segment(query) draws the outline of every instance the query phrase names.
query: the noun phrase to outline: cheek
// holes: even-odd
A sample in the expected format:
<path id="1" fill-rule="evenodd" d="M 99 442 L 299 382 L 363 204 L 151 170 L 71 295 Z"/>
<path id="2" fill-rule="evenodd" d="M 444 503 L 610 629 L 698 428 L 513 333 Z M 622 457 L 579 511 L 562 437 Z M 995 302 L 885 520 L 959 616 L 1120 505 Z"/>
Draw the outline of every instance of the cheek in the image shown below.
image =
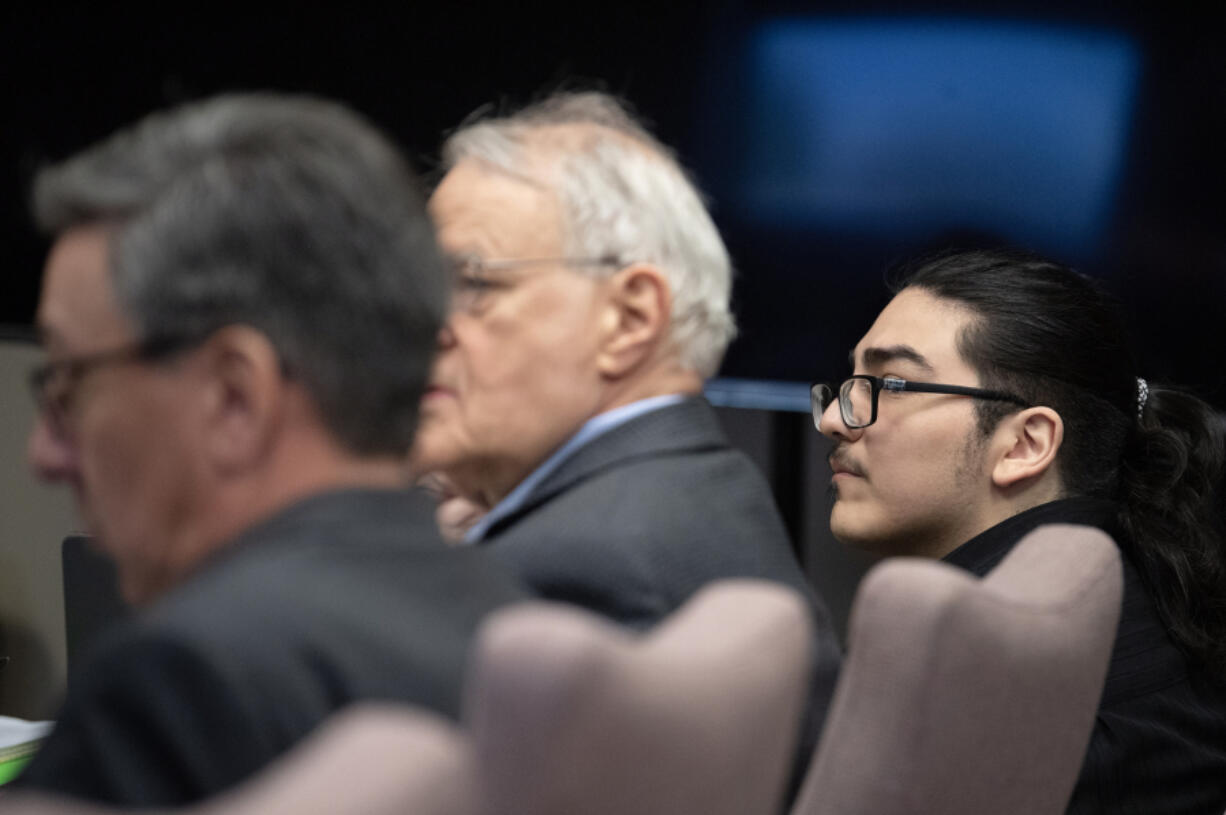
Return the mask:
<path id="1" fill-rule="evenodd" d="M 929 429 L 896 435 L 919 443 L 895 444 L 893 434 L 888 441 L 865 437 L 861 449 L 852 455 L 859 456 L 870 475 L 869 483 L 850 483 L 840 496 L 832 511 L 832 523 L 859 524 L 881 530 L 909 525 L 919 519 L 948 512 L 950 508 L 973 500 L 973 485 L 967 478 L 966 440 L 963 436 Z"/>
<path id="2" fill-rule="evenodd" d="M 81 433 L 80 461 L 81 473 L 91 507 L 100 523 L 113 527 L 113 534 L 134 534 L 134 530 L 157 526 L 162 516 L 176 511 L 194 471 L 195 454 L 189 443 L 193 435 L 186 426 L 186 409 L 167 404 L 155 394 L 143 393 L 139 396 L 134 393 L 130 399 L 99 407 Z"/>
<path id="3" fill-rule="evenodd" d="M 79 441 L 78 453 L 82 481 L 96 512 L 114 512 L 116 505 L 122 503 L 116 498 L 132 493 L 134 488 L 134 458 L 140 451 L 141 446 L 138 438 L 134 438 L 125 418 L 120 425 L 113 421 L 94 421 L 82 426 L 78 435 Z"/>
<path id="4" fill-rule="evenodd" d="M 465 390 L 462 408 L 466 413 L 495 414 L 501 423 L 523 412 L 548 412 L 557 407 L 557 402 L 582 390 L 595 371 L 594 329 L 583 319 L 583 312 L 559 311 L 550 318 L 542 317 L 526 322 L 514 321 L 496 322 L 461 338 L 456 350 Z"/>
<path id="5" fill-rule="evenodd" d="M 894 502 L 899 512 L 922 513 L 935 507 L 970 499 L 969 495 L 959 497 L 956 493 L 964 482 L 961 473 L 965 466 L 963 438 L 946 435 L 934 436 L 927 445 L 914 445 L 903 451 L 899 451 L 894 458 L 895 465 L 886 467 L 887 484 L 882 484 L 882 492 L 894 496 Z"/>

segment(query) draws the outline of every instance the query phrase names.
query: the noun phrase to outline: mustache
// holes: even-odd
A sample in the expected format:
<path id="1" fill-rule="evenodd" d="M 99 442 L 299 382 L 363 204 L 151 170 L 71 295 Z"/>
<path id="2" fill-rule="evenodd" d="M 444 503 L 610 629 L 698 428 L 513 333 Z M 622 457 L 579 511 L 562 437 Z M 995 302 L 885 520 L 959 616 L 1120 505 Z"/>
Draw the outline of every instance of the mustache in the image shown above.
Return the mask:
<path id="1" fill-rule="evenodd" d="M 866 474 L 863 468 L 858 462 L 854 460 L 846 450 L 844 442 L 838 442 L 833 448 L 827 458 L 828 463 L 832 470 L 846 471 L 858 476 L 864 477 Z"/>

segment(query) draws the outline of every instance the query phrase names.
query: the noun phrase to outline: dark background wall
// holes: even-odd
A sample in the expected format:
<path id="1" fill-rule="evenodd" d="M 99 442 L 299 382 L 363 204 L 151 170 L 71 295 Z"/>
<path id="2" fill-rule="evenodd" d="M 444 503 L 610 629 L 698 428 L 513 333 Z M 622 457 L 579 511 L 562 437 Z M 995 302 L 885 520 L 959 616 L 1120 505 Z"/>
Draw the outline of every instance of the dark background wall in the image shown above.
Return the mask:
<path id="1" fill-rule="evenodd" d="M 844 373 L 846 352 L 883 302 L 882 276 L 888 265 L 920 248 L 993 239 L 950 222 L 923 235 L 902 235 L 861 223 L 778 226 L 748 222 L 738 211 L 737 140 L 760 125 L 788 131 L 787 116 L 762 117 L 741 62 L 756 26 L 772 20 L 988 22 L 1102 32 L 1125 38 L 1139 57 L 1135 89 L 1120 128 L 1124 152 L 1107 198 L 1106 227 L 1094 248 L 1067 258 L 1115 288 L 1128 308 L 1137 338 L 1141 375 L 1189 384 L 1226 409 L 1226 386 L 1214 363 L 1226 331 L 1221 315 L 1226 289 L 1226 225 L 1221 202 L 1226 183 L 1226 50 L 1219 47 L 1226 16 L 1220 4 L 1093 3 L 1023 2 L 732 2 L 626 2 L 612 4 L 403 3 L 397 6 L 248 3 L 48 3 L 11 6 L 0 14 L 0 75 L 5 76 L 0 134 L 0 225 L 6 246 L 0 324 L 28 326 L 45 246 L 29 227 L 23 201 L 29 175 L 40 162 L 66 155 L 153 108 L 227 89 L 269 88 L 325 94 L 345 100 L 385 127 L 428 172 L 440 134 L 481 105 L 523 101 L 541 90 L 572 81 L 597 82 L 632 99 L 666 141 L 677 146 L 707 190 L 741 272 L 735 299 L 744 330 L 723 371 L 729 376 L 800 381 Z M 1071 102 L 1065 115 L 1069 130 L 1086 114 Z M 1034 156 L 1059 148 L 1037 138 Z"/>
<path id="2" fill-rule="evenodd" d="M 344 100 L 386 128 L 427 171 L 442 133 L 481 105 L 522 99 L 574 76 L 603 81 L 609 89 L 627 93 L 660 123 L 667 138 L 678 139 L 688 118 L 685 88 L 693 86 L 701 65 L 691 58 L 705 20 L 702 4 L 691 2 L 645 3 L 632 1 L 595 13 L 583 4 L 408 3 L 391 4 L 239 3 L 18 3 L 0 13 L 0 76 L 4 77 L 0 134 L 0 224 L 8 251 L 2 322 L 27 322 L 32 308 L 44 248 L 29 228 L 22 201 L 28 176 L 41 161 L 64 156 L 154 108 L 228 89 L 271 89 L 312 92 Z"/>

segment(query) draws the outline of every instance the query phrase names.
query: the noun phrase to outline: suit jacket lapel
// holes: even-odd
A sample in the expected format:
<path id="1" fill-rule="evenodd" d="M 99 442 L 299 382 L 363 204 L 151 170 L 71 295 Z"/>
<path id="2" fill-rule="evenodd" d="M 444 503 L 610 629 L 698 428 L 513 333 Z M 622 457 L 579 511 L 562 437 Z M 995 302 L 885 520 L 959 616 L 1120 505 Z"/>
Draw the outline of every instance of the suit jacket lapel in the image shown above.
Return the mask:
<path id="1" fill-rule="evenodd" d="M 632 460 L 707 449 L 721 449 L 727 447 L 727 441 L 714 411 L 704 398 L 694 397 L 677 404 L 651 411 L 614 428 L 583 445 L 564 461 L 530 493 L 518 509 L 493 524 L 483 539 L 488 541 L 521 516 L 552 497 L 597 474 Z"/>

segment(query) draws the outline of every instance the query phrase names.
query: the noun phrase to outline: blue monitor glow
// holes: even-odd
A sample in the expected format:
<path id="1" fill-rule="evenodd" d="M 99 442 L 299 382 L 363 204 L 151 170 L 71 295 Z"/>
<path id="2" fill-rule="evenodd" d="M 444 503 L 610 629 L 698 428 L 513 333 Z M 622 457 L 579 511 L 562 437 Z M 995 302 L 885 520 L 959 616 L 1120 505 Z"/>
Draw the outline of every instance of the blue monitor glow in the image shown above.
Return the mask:
<path id="1" fill-rule="evenodd" d="M 709 177 L 722 210 L 741 225 L 810 229 L 867 240 L 921 241 L 944 230 L 977 230 L 1073 260 L 1093 256 L 1109 223 L 1128 143 L 1141 64 L 1138 48 L 1126 34 L 1108 29 L 1024 21 L 887 17 L 879 18 L 766 18 L 746 33 L 738 86 L 743 94 L 732 126 L 737 131 Z"/>

